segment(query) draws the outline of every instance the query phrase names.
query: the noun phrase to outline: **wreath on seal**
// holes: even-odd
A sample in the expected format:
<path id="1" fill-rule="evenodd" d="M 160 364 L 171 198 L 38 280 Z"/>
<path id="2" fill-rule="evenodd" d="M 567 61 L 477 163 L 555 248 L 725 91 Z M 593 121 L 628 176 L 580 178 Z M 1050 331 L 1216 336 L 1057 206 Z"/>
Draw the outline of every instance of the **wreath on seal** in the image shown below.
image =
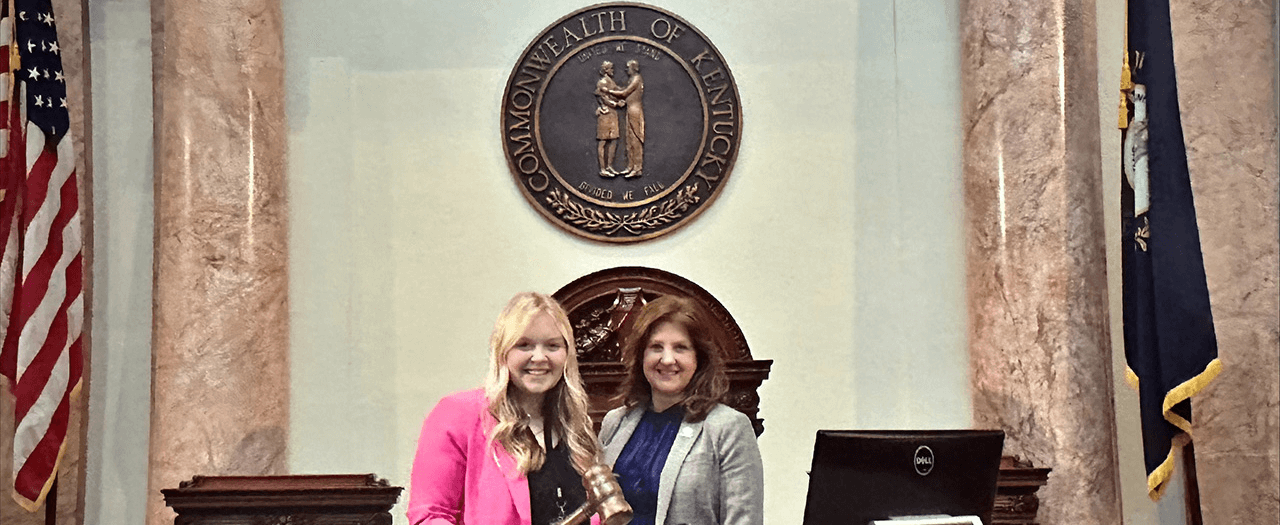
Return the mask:
<path id="1" fill-rule="evenodd" d="M 701 200 L 697 193 L 700 185 L 696 182 L 677 191 L 674 198 L 633 213 L 623 216 L 586 207 L 574 201 L 558 188 L 552 190 L 546 200 L 553 210 L 564 220 L 581 228 L 595 232 L 604 231 L 610 235 L 621 229 L 633 234 L 638 234 L 642 231 L 653 229 L 679 220 L 692 204 L 696 204 Z"/>

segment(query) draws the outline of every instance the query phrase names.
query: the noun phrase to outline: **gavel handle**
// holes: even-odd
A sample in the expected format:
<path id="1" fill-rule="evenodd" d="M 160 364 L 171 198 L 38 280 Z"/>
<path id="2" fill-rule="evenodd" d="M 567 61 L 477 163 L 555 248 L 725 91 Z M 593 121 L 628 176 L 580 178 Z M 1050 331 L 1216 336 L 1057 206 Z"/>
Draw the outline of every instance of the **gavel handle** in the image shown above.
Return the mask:
<path id="1" fill-rule="evenodd" d="M 595 506 L 591 502 L 587 502 L 560 521 L 553 525 L 579 525 L 588 521 L 590 517 L 596 510 Z"/>

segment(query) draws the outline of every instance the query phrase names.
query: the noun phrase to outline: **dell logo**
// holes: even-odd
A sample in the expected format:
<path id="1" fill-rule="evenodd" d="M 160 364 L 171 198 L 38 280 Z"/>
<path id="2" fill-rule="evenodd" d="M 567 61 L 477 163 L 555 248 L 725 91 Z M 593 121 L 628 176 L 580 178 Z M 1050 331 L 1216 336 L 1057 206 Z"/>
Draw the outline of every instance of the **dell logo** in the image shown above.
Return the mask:
<path id="1" fill-rule="evenodd" d="M 927 446 L 919 446 L 915 451 L 913 464 L 916 472 L 922 476 L 928 475 L 933 470 L 935 458 L 933 451 Z"/>

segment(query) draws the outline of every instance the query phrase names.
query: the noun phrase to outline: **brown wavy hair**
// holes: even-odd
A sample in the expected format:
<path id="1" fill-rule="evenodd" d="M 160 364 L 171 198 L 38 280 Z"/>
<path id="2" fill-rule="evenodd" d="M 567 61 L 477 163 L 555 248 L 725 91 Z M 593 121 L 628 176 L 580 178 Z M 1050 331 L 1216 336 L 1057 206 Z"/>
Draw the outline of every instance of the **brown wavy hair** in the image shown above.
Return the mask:
<path id="1" fill-rule="evenodd" d="M 644 374 L 643 365 L 645 351 L 656 327 L 664 322 L 671 322 L 684 327 L 694 346 L 697 367 L 689 383 L 685 388 L 686 398 L 679 403 L 685 410 L 685 420 L 693 422 L 702 421 L 728 391 L 728 381 L 725 369 L 721 338 L 714 320 L 708 312 L 692 299 L 674 295 L 664 295 L 646 304 L 624 330 L 621 348 L 626 374 L 614 399 L 628 407 L 647 406 L 652 398 L 651 388 Z"/>
<path id="2" fill-rule="evenodd" d="M 507 355 L 537 316 L 544 313 L 551 315 L 566 344 L 567 353 L 562 379 L 544 396 L 543 415 L 545 424 L 568 445 L 573 466 L 580 475 L 596 463 L 599 449 L 588 410 L 588 397 L 581 379 L 571 325 L 563 308 L 549 295 L 531 292 L 523 292 L 514 296 L 497 319 L 490 339 L 491 361 L 485 384 L 486 397 L 489 402 L 489 413 L 498 421 L 488 439 L 498 442 L 517 461 L 519 469 L 526 474 L 540 469 L 545 461 L 545 451 L 538 444 L 529 426 L 529 416 L 518 406 L 510 392 L 510 378 L 506 363 Z"/>

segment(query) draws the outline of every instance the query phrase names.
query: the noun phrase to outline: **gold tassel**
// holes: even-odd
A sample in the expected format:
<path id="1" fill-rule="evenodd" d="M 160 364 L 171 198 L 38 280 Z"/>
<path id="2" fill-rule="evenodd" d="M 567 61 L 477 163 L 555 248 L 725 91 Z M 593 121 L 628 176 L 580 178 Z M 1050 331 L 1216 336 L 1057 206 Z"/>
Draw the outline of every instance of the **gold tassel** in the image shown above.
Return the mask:
<path id="1" fill-rule="evenodd" d="M 1129 39 L 1128 0 L 1125 1 L 1124 30 L 1124 57 L 1122 67 L 1120 83 L 1120 97 L 1118 117 L 1118 128 L 1123 130 L 1127 129 L 1129 121 L 1128 100 L 1127 93 L 1131 92 L 1134 86 L 1132 79 L 1129 57 L 1130 53 L 1129 46 Z"/>
<path id="2" fill-rule="evenodd" d="M 1119 129 L 1127 129 L 1129 121 L 1128 100 L 1127 93 L 1131 92 L 1134 86 L 1132 80 L 1128 58 L 1128 52 L 1126 51 L 1121 74 L 1119 99 L 1118 126 Z"/>
<path id="3" fill-rule="evenodd" d="M 1132 69 L 1129 69 L 1129 0 L 1124 0 L 1124 64 L 1120 68 L 1120 122 L 1116 124 L 1121 129 L 1129 129 L 1129 97 L 1128 93 L 1133 90 L 1133 76 Z"/>

